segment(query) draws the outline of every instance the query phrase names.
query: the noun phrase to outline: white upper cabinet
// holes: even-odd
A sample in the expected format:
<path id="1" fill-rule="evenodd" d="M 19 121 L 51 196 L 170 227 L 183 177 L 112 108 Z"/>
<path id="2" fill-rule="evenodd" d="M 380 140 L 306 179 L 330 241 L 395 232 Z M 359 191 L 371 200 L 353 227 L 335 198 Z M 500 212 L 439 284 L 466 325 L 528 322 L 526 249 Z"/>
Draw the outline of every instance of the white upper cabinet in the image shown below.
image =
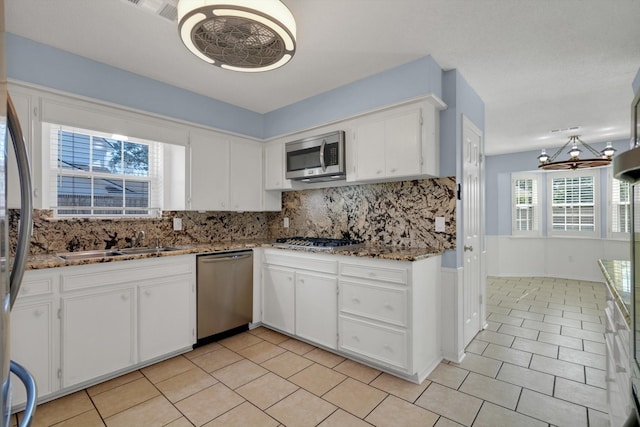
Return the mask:
<path id="1" fill-rule="evenodd" d="M 32 154 L 32 143 L 33 137 L 31 115 L 35 108 L 36 99 L 34 100 L 28 93 L 15 89 L 10 88 L 9 92 L 16 110 L 26 144 L 27 148 L 27 152 L 30 158 L 32 170 L 34 168 Z M 7 141 L 7 150 L 8 154 L 7 163 L 7 208 L 20 208 L 20 191 L 19 178 L 14 148 L 10 138 Z M 37 200 L 34 200 L 35 207 L 38 207 Z M 33 184 L 35 189 L 36 184 L 35 181 Z"/>
<path id="2" fill-rule="evenodd" d="M 423 145 L 423 118 L 424 106 L 414 106 L 409 109 L 401 108 L 375 114 L 358 120 L 354 125 L 352 144 L 352 165 L 348 179 L 352 181 L 361 181 L 384 180 L 402 177 L 419 177 L 423 175 L 434 175 L 433 171 L 424 171 L 422 167 L 425 154 L 433 158 L 435 150 L 435 141 L 429 139 Z"/>
<path id="3" fill-rule="evenodd" d="M 237 138 L 231 139 L 230 152 L 230 209 L 236 211 L 258 211 L 262 209 L 262 169 L 263 157 L 261 144 L 254 142 Z"/>
<path id="4" fill-rule="evenodd" d="M 230 143 L 228 137 L 214 132 L 200 131 L 192 131 L 190 135 L 190 209 L 195 210 L 229 210 L 229 179 L 230 167 L 229 163 Z"/>
<path id="5" fill-rule="evenodd" d="M 191 132 L 190 147 L 190 201 L 189 205 L 191 210 L 228 211 L 259 211 L 265 208 L 264 203 L 262 178 L 263 159 L 262 144 L 238 137 L 232 137 L 212 131 L 199 130 Z"/>
<path id="6" fill-rule="evenodd" d="M 277 140 L 265 144 L 264 149 L 264 184 L 265 190 L 280 190 L 292 188 L 291 180 L 285 179 L 286 172 L 285 147 L 285 140 Z"/>

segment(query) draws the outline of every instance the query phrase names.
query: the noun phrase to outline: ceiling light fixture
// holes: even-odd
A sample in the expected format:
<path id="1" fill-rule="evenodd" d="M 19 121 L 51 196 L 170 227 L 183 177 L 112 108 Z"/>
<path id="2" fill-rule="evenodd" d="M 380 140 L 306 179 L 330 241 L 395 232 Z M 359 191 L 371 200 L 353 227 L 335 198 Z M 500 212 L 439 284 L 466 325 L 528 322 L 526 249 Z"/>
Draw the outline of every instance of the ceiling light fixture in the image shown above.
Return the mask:
<path id="1" fill-rule="evenodd" d="M 291 60 L 296 50 L 296 24 L 293 16 L 287 7 L 279 0 L 178 0 L 178 11 L 179 33 L 184 44 L 195 55 L 206 62 L 216 66 L 235 71 L 250 72 L 268 71 L 281 67 Z"/>
<path id="2" fill-rule="evenodd" d="M 583 168 L 599 167 L 609 165 L 616 150 L 612 147 L 612 143 L 608 142 L 606 147 L 600 153 L 588 144 L 581 140 L 578 135 L 572 135 L 569 139 L 553 156 L 549 156 L 543 148 L 538 158 L 539 164 L 538 168 L 548 170 L 573 170 Z M 582 152 L 578 147 L 578 143 L 582 144 L 595 158 L 581 159 L 579 157 Z M 571 148 L 568 152 L 570 159 L 568 160 L 555 161 L 559 154 L 571 143 Z"/>

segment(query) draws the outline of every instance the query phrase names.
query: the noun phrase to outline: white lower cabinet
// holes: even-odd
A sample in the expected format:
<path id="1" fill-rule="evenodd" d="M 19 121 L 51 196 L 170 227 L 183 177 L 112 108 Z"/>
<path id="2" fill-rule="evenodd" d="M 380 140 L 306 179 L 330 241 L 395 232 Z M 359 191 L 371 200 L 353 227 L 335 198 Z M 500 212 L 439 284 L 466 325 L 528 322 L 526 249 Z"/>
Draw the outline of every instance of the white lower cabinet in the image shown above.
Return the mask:
<path id="1" fill-rule="evenodd" d="M 296 271 L 295 302 L 296 313 L 295 320 L 295 327 L 296 335 L 300 337 L 332 349 L 337 349 L 337 277 Z"/>
<path id="2" fill-rule="evenodd" d="M 294 274 L 292 271 L 271 266 L 268 266 L 263 269 L 263 311 L 262 315 L 263 323 L 285 332 L 293 334 L 295 326 L 295 303 Z"/>
<path id="3" fill-rule="evenodd" d="M 290 254 L 285 251 L 266 249 L 264 253 L 263 282 L 263 324 L 330 349 L 337 349 L 337 262 L 333 259 L 313 254 Z"/>
<path id="4" fill-rule="evenodd" d="M 103 290 L 62 297 L 62 387 L 68 387 L 135 365 L 134 343 L 135 333 L 135 295 L 133 286 L 124 288 Z"/>
<path id="5" fill-rule="evenodd" d="M 55 293 L 59 285 L 59 277 L 48 269 L 25 272 L 20 292 L 11 313 L 11 326 L 10 351 L 11 359 L 25 367 L 33 376 L 37 384 L 38 397 L 49 395 L 59 389 L 58 369 L 59 363 L 59 323 L 57 315 L 59 306 L 59 301 Z M 26 391 L 18 378 L 12 375 L 12 393 L 13 405 L 23 405 L 26 401 Z"/>
<path id="6" fill-rule="evenodd" d="M 413 262 L 396 261 L 271 249 L 265 249 L 263 260 L 263 323 L 282 331 L 411 381 L 421 383 L 442 359 L 440 313 L 440 257 L 436 256 Z M 290 321 L 294 312 L 294 322 L 284 327 L 279 320 L 285 317 Z M 281 295 L 287 294 L 286 301 Z"/>
<path id="7" fill-rule="evenodd" d="M 193 328 L 191 316 L 193 300 L 193 292 L 188 291 L 193 287 L 193 280 L 187 276 L 178 278 L 140 283 L 138 287 L 139 335 L 138 339 L 140 360 L 149 360 L 168 353 L 178 348 L 188 347 L 193 344 Z"/>
<path id="8" fill-rule="evenodd" d="M 190 350 L 195 340 L 196 305 L 195 301 L 195 255 L 175 256 L 26 271 L 22 288 L 12 312 L 11 337 L 11 358 L 29 370 L 36 380 L 39 401 L 61 396 L 152 362 Z M 24 406 L 25 395 L 16 379 L 13 407 L 16 411 Z"/>

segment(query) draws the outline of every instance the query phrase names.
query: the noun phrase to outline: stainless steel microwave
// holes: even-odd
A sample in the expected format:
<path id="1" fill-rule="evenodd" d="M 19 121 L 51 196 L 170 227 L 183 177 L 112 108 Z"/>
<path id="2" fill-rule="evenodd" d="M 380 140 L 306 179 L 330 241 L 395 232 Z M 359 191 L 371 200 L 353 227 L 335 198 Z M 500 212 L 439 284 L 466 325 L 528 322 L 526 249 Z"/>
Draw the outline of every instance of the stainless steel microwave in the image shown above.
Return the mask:
<path id="1" fill-rule="evenodd" d="M 285 147 L 286 157 L 286 178 L 308 182 L 312 182 L 345 179 L 345 131 L 340 131 L 329 133 L 286 143 Z"/>

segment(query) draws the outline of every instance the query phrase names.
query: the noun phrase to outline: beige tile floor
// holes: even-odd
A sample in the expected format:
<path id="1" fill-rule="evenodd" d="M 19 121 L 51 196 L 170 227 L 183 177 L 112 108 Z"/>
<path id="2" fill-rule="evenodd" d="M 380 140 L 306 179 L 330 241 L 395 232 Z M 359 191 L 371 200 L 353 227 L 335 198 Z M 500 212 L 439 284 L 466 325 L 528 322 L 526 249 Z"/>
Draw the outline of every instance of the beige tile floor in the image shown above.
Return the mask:
<path id="1" fill-rule="evenodd" d="M 479 333 L 467 348 L 467 356 L 461 364 L 442 362 L 422 385 L 413 384 L 262 327 L 226 339 L 39 406 L 37 410 L 34 426 L 227 426 L 422 426 L 607 426 L 605 383 L 605 350 L 603 332 L 604 284 L 543 278 L 490 278 L 488 282 L 487 329 Z"/>

